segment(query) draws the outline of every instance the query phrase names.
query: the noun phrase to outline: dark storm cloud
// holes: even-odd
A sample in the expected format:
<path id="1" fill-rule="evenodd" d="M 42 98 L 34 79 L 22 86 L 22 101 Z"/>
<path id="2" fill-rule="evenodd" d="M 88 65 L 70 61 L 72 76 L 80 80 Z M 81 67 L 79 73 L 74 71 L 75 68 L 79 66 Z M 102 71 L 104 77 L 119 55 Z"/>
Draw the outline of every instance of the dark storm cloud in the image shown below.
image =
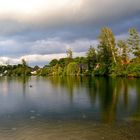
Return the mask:
<path id="1" fill-rule="evenodd" d="M 117 36 L 122 34 L 126 34 L 130 27 L 136 27 L 140 31 L 140 0 L 101 0 L 103 1 L 95 0 L 61 0 L 63 1 L 48 0 L 48 3 L 42 0 L 39 1 L 43 3 L 38 9 L 38 12 L 35 12 L 36 9 L 30 10 L 29 6 L 29 13 L 24 14 L 24 9 L 18 11 L 15 7 L 12 7 L 12 10 L 7 12 L 4 8 L 1 8 L 0 13 L 0 56 L 4 56 L 12 58 L 19 58 L 23 56 L 38 54 L 41 55 L 65 53 L 67 48 L 71 47 L 74 52 L 86 52 L 90 45 L 95 45 L 97 44 L 96 40 L 100 30 L 103 26 L 107 26 L 111 28 L 115 34 Z M 15 2 L 18 0 L 14 0 Z"/>

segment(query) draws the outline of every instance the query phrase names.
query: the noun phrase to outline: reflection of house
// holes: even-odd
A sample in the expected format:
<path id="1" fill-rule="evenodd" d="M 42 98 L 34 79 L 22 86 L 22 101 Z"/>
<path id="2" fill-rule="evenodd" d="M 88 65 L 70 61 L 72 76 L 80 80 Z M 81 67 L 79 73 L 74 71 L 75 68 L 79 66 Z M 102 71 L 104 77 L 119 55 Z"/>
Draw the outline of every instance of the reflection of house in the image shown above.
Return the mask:
<path id="1" fill-rule="evenodd" d="M 0 76 L 2 76 L 6 75 L 8 71 L 6 70 L 2 72 L 0 72 Z"/>
<path id="2" fill-rule="evenodd" d="M 95 71 L 97 69 L 102 65 L 99 63 L 97 63 L 95 67 Z"/>
<path id="3" fill-rule="evenodd" d="M 130 63 L 130 61 L 128 60 L 121 60 L 122 65 L 126 65 Z"/>
<path id="4" fill-rule="evenodd" d="M 31 73 L 32 75 L 36 75 L 37 73 L 37 71 L 32 71 Z"/>
<path id="5" fill-rule="evenodd" d="M 4 73 L 5 75 L 7 72 L 7 70 L 5 70 Z"/>
<path id="6" fill-rule="evenodd" d="M 32 68 L 31 74 L 33 75 L 37 75 L 37 71 L 41 69 L 37 66 L 33 67 L 35 68 Z"/>

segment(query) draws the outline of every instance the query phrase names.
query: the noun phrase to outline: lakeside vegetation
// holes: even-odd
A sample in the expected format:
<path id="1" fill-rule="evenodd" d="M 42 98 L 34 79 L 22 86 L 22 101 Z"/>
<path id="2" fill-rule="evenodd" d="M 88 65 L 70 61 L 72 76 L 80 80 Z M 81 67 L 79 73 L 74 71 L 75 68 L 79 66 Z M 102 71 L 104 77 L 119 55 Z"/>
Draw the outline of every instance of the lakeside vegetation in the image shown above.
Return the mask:
<path id="1" fill-rule="evenodd" d="M 51 76 L 58 75 L 56 76 L 69 75 L 84 75 L 105 76 L 112 76 L 133 77 L 140 77 L 140 37 L 138 31 L 134 28 L 130 28 L 128 32 L 128 38 L 124 39 L 116 39 L 111 29 L 107 27 L 103 27 L 105 28 L 102 28 L 99 35 L 97 39 L 98 41 L 98 45 L 96 46 L 90 46 L 90 47 L 87 52 L 85 57 L 79 57 L 73 58 L 73 53 L 71 49 L 66 50 L 67 56 L 68 57 L 59 59 L 54 59 L 47 65 L 46 65 L 42 68 L 36 66 L 33 68 L 28 66 L 25 60 L 23 59 L 21 64 L 15 65 L 6 65 L 0 66 L 0 75 L 3 76 L 29 76 L 33 75 L 42 76 Z"/>

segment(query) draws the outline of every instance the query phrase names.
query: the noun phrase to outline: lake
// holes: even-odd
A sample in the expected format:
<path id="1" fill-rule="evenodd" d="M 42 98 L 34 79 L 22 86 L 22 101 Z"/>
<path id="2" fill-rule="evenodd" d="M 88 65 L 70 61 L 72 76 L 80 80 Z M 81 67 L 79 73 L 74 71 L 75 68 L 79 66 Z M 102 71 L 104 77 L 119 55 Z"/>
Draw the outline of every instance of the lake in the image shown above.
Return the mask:
<path id="1" fill-rule="evenodd" d="M 24 77 L 20 78 L 6 77 L 0 77 L 0 140 L 104 140 L 140 140 L 140 79 L 129 78 L 120 78 L 86 77 L 74 77 Z"/>

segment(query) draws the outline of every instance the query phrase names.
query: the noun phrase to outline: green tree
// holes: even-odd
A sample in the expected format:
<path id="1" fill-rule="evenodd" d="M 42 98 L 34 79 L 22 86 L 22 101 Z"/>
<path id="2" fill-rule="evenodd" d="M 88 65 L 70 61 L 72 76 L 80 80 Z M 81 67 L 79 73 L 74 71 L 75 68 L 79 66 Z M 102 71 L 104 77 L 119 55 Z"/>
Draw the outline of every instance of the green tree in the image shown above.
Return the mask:
<path id="1" fill-rule="evenodd" d="M 68 58 L 60 58 L 58 62 L 58 63 L 62 68 L 66 67 L 66 66 L 68 63 Z"/>
<path id="2" fill-rule="evenodd" d="M 58 65 L 58 60 L 56 59 L 55 59 L 51 60 L 52 61 L 48 64 L 52 67 L 56 65 L 57 63 Z"/>
<path id="3" fill-rule="evenodd" d="M 22 72 L 21 73 L 21 75 L 26 76 L 27 70 L 27 63 L 24 58 L 23 60 L 22 58 L 22 68 L 19 68 L 18 73 Z M 20 75 L 19 73 L 18 75 Z"/>
<path id="4" fill-rule="evenodd" d="M 86 55 L 87 57 L 88 69 L 89 71 L 93 70 L 94 67 L 97 61 L 97 55 L 95 50 L 91 45 L 90 48 L 89 47 L 88 51 Z"/>
<path id="5" fill-rule="evenodd" d="M 129 34 L 128 43 L 131 49 L 131 50 L 135 57 L 139 59 L 140 61 L 140 37 L 137 30 L 134 28 L 130 28 L 129 30 Z"/>
<path id="6" fill-rule="evenodd" d="M 70 62 L 67 67 L 67 75 L 77 75 L 78 70 L 79 70 L 76 62 Z"/>
<path id="7" fill-rule="evenodd" d="M 26 63 L 25 59 L 22 59 L 22 66 L 25 67 L 27 66 L 27 61 Z"/>
<path id="8" fill-rule="evenodd" d="M 67 57 L 71 59 L 73 58 L 73 53 L 71 48 L 69 48 L 68 50 L 67 48 L 66 54 L 67 52 Z"/>

